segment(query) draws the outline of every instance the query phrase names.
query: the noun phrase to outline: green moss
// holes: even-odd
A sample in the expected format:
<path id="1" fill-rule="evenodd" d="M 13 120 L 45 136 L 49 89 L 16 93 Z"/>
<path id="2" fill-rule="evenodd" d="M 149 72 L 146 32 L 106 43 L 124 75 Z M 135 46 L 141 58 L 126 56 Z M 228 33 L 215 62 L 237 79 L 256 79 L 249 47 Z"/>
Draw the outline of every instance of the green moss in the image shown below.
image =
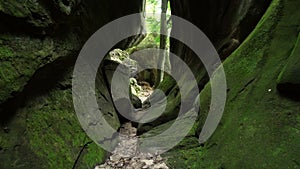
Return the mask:
<path id="1" fill-rule="evenodd" d="M 299 102 L 293 101 L 281 96 L 276 89 L 277 84 L 276 80 L 282 69 L 286 64 L 288 59 L 296 44 L 299 31 L 300 19 L 300 11 L 296 8 L 300 5 L 300 1 L 294 0 L 273 0 L 269 8 L 255 29 L 243 43 L 223 64 L 227 79 L 228 93 L 226 105 L 222 120 L 214 134 L 205 144 L 203 149 L 197 150 L 199 155 L 199 160 L 190 160 L 186 168 L 190 168 L 190 166 L 197 166 L 197 168 L 209 168 L 213 169 L 226 168 L 299 168 L 299 162 L 298 157 L 300 156 L 299 117 L 298 113 L 300 109 Z M 200 132 L 206 116 L 210 107 L 210 84 L 208 84 L 201 93 L 201 109 L 198 127 L 198 133 Z M 186 160 L 179 159 L 180 162 L 185 163 Z M 171 161 L 171 165 L 176 163 Z M 192 152 L 195 150 L 186 150 Z M 192 154 L 189 158 L 193 158 Z"/>
<path id="2" fill-rule="evenodd" d="M 7 46 L 0 46 L 0 60 L 5 60 L 10 58 L 14 56 L 14 52 Z"/>
<path id="3" fill-rule="evenodd" d="M 157 88 L 165 92 L 167 92 L 172 88 L 173 88 L 176 83 L 176 82 L 170 75 L 166 74 L 165 74 L 164 79 L 158 86 Z"/>
<path id="4" fill-rule="evenodd" d="M 282 84 L 286 83 L 293 84 L 300 84 L 300 56 L 299 58 L 300 52 L 300 35 L 299 33 L 297 42 L 294 48 L 285 67 L 284 67 L 277 80 L 278 84 Z"/>
<path id="5" fill-rule="evenodd" d="M 48 160 L 46 165 L 49 168 L 72 168 L 73 165 L 82 147 L 86 142 L 90 141 L 80 126 L 75 113 L 72 107 L 72 100 L 70 90 L 58 91 L 51 92 L 50 97 L 43 101 L 45 104 L 40 104 L 30 110 L 30 114 L 28 116 L 27 123 L 28 137 L 30 141 L 30 145 L 31 149 L 39 158 Z M 83 160 L 79 163 L 82 165 L 92 167 L 97 163 L 102 162 L 105 152 L 99 147 L 95 147 L 92 143 L 91 147 L 88 147 L 88 152 L 84 155 Z"/>
<path id="6" fill-rule="evenodd" d="M 67 56 L 73 53 L 74 48 L 78 48 L 79 43 L 75 44 L 76 40 L 72 39 L 74 37 L 70 37 L 70 39 L 65 42 L 59 40 L 57 41 L 53 39 L 46 38 L 42 40 L 38 38 L 27 37 L 21 36 L 16 36 L 8 34 L 0 35 L 0 40 L 2 40 L 4 45 L 0 47 L 0 89 L 1 87 L 0 96 L 0 103 L 2 103 L 9 98 L 11 98 L 13 93 L 21 92 L 29 80 L 34 74 L 37 70 L 46 65 L 63 56 Z"/>
<path id="7" fill-rule="evenodd" d="M 0 137 L 0 146 L 1 150 L 4 149 L 5 149 L 9 148 L 10 144 L 7 138 L 6 140 L 4 137 Z"/>
<path id="8" fill-rule="evenodd" d="M 70 15 L 71 11 L 71 7 L 70 6 L 66 6 L 62 1 L 59 1 L 58 5 L 59 5 L 61 11 L 68 15 Z"/>
<path id="9" fill-rule="evenodd" d="M 5 1 L 1 0 L 0 3 L 0 11 L 4 11 L 2 12 L 18 17 L 25 17 L 29 15 L 30 13 L 30 12 L 25 6 L 26 4 L 25 3 L 21 3 L 17 1 Z"/>
<path id="10" fill-rule="evenodd" d="M 200 168 L 217 168 L 221 166 L 224 168 L 293 168 L 297 166 L 295 159 L 299 154 L 299 147 L 297 143 L 299 140 L 299 133 L 291 129 L 296 128 L 295 113 L 290 113 L 299 111 L 299 104 L 290 100 L 281 97 L 276 90 L 276 79 L 286 60 L 292 50 L 297 39 L 297 28 L 290 24 L 293 23 L 299 25 L 299 13 L 295 6 L 300 6 L 299 1 L 288 1 L 274 0 L 266 13 L 256 28 L 241 46 L 224 63 L 229 91 L 226 107 L 223 118 L 219 127 L 213 136 L 205 146 L 205 151 L 199 164 Z M 208 85 L 201 94 L 201 106 L 203 109 L 202 113 L 206 114 L 209 108 L 210 98 L 210 87 Z M 204 117 L 199 127 L 200 130 L 203 123 Z M 291 16 L 297 16 L 292 21 Z M 211 148 L 212 143 L 216 145 Z"/>
<path id="11" fill-rule="evenodd" d="M 105 153 L 106 154 L 97 144 L 93 143 L 88 146 L 88 150 L 86 154 L 85 154 L 83 158 L 83 162 L 85 163 L 88 168 L 92 168 L 97 164 L 99 164 L 103 162 L 103 160 L 104 162 L 106 157 Z"/>
<path id="12" fill-rule="evenodd" d="M 16 80 L 19 76 L 19 74 L 11 62 L 7 61 L 3 61 L 1 62 L 0 63 L 0 89 L 1 87 L 0 96 L 0 103 L 7 99 L 10 95 L 10 92 L 15 91 L 17 91 L 19 88 L 18 83 L 20 83 L 20 81 L 16 81 Z"/>
<path id="13" fill-rule="evenodd" d="M 34 98 L 27 101 L 22 109 L 17 110 L 16 115 L 8 125 L 9 131 L 7 134 L 2 130 L 0 130 L 0 161 L 5 161 L 5 163 L 0 163 L 0 168 L 18 168 L 20 164 L 24 168 L 57 168 L 61 169 L 68 168 L 72 168 L 77 158 L 78 158 L 76 168 L 80 169 L 93 168 L 95 165 L 103 162 L 107 152 L 105 151 L 94 143 L 90 143 L 91 141 L 80 125 L 73 107 L 72 96 L 71 89 L 62 90 L 59 88 L 55 88 L 43 94 L 39 95 Z M 70 73 L 59 84 L 71 85 L 70 77 Z M 112 118 L 109 119 L 110 124 L 114 124 L 118 123 L 118 119 Z"/>
<path id="14" fill-rule="evenodd" d="M 185 139 L 181 141 L 178 145 L 168 152 L 162 155 L 163 157 L 167 158 L 167 165 L 171 167 L 172 168 L 181 168 L 198 169 L 197 162 L 198 161 L 199 161 L 203 152 L 201 147 L 199 147 L 199 143 L 196 137 L 186 137 Z"/>

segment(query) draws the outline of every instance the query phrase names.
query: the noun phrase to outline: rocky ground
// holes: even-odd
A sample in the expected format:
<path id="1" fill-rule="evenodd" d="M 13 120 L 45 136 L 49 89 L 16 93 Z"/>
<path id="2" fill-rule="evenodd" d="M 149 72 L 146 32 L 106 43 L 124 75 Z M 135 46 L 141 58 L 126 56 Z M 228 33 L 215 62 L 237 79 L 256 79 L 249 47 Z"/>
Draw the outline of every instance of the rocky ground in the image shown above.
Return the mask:
<path id="1" fill-rule="evenodd" d="M 151 87 L 149 83 L 145 82 L 140 82 L 139 85 L 140 85 L 142 89 L 141 92 L 138 93 L 138 96 L 143 104 L 144 106 L 145 102 L 153 92 L 153 88 Z"/>
<path id="2" fill-rule="evenodd" d="M 169 169 L 169 167 L 165 164 L 164 160 L 160 155 L 147 153 L 148 154 L 142 153 L 137 151 L 137 147 L 138 137 L 136 134 L 137 129 L 134 127 L 132 127 L 131 122 L 126 122 L 128 123 L 123 124 L 120 130 L 121 135 L 119 144 L 118 145 L 104 164 L 95 167 L 95 169 L 116 169 L 120 168 L 127 169 Z"/>
<path id="3" fill-rule="evenodd" d="M 138 142 L 137 129 L 133 127 L 131 122 L 126 122 L 121 126 L 120 131 L 121 136 L 120 137 L 120 141 L 115 149 L 111 154 L 104 164 L 95 167 L 95 169 L 115 169 L 119 168 L 128 169 L 169 169 L 169 167 L 165 164 L 165 160 L 158 154 L 144 153 L 137 151 Z M 138 96 L 145 105 L 144 101 L 152 94 L 153 90 L 149 85 L 142 85 L 142 89 L 139 93 Z"/>

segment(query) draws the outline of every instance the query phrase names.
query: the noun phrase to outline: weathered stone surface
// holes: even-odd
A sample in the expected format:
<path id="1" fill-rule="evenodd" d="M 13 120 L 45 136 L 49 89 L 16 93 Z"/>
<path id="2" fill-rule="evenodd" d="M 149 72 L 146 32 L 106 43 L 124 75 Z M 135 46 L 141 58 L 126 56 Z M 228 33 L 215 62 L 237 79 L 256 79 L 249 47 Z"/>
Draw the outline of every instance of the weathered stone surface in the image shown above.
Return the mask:
<path id="1" fill-rule="evenodd" d="M 105 59 L 102 68 L 102 70 L 104 73 L 108 83 L 108 86 L 112 91 L 112 79 L 117 68 L 120 72 L 121 76 L 117 79 L 118 87 L 115 89 L 113 89 L 115 93 L 119 95 L 114 97 L 115 100 L 117 104 L 115 105 L 121 106 L 119 110 L 125 111 L 130 110 L 130 108 L 128 104 L 131 102 L 134 108 L 141 108 L 142 104 L 141 100 L 137 97 L 139 91 L 137 90 L 141 90 L 138 85 L 136 79 L 133 78 L 133 77 L 137 70 L 137 61 L 134 60 L 130 58 L 128 53 L 119 49 L 114 49 L 113 51 L 109 52 L 109 54 Z M 126 100 L 127 99 L 126 98 L 122 96 L 127 96 L 130 100 L 130 102 Z M 119 94 L 122 93 L 123 95 Z"/>
<path id="2" fill-rule="evenodd" d="M 1 22 L 0 31 L 0 71 L 0 85 L 1 89 L 0 98 L 0 104 L 9 98 L 22 91 L 24 87 L 32 77 L 38 70 L 46 65 L 50 64 L 59 59 L 72 56 L 75 60 L 77 55 L 83 44 L 92 33 L 108 22 L 116 18 L 124 15 L 141 11 L 141 2 L 137 0 L 131 2 L 130 8 L 126 9 L 125 6 L 119 10 L 114 9 L 113 15 L 107 6 L 113 6 L 114 1 L 100 1 L 96 0 L 88 1 L 66 0 L 49 1 L 36 1 L 30 0 L 24 1 L 12 1 L 0 0 L 0 18 Z M 132 45 L 140 36 L 127 39 L 119 43 L 117 47 L 125 48 L 129 45 Z M 141 22 L 137 21 L 136 25 L 132 25 L 132 30 L 138 33 L 141 31 Z"/>
<path id="3" fill-rule="evenodd" d="M 17 100 L 12 101 L 10 107 L 5 108 L 1 115 L 9 113 L 13 115 L 9 120 L 7 116 L 1 117 L 0 144 L 1 149 L 0 156 L 0 168 L 58 168 L 72 168 L 78 156 L 77 168 L 86 168 L 86 166 L 92 167 L 96 162 L 101 161 L 105 158 L 105 151 L 92 142 L 81 128 L 73 108 L 72 99 L 72 93 L 70 87 L 71 81 L 67 80 L 60 83 L 57 83 L 58 87 L 53 89 L 46 89 L 44 85 L 43 91 L 47 90 L 46 94 L 35 93 L 36 98 L 28 100 L 26 103 L 22 102 L 24 107 L 14 110 L 13 106 L 20 106 Z M 1 128 L 7 128 L 7 132 L 6 132 Z M 40 90 L 40 88 L 35 88 L 36 90 Z M 83 150 L 81 154 L 79 153 Z"/>
<path id="4" fill-rule="evenodd" d="M 210 105 L 210 84 L 206 85 L 201 94 L 201 115 L 198 122 L 183 141 L 166 154 L 168 164 L 174 168 L 299 168 L 299 112 L 299 102 L 281 95 L 286 93 L 290 83 L 295 87 L 293 92 L 299 88 L 299 64 L 297 36 L 299 41 L 299 0 L 273 0 L 269 9 L 250 36 L 244 41 L 262 15 L 269 1 L 201 1 L 194 0 L 190 1 L 171 1 L 172 13 L 192 21 L 209 36 L 223 58 L 228 57 L 239 45 L 239 47 L 224 63 L 228 84 L 228 99 L 223 119 L 219 127 L 211 139 L 200 147 L 197 138 L 203 124 Z M 0 118 L 2 130 L 0 130 L 0 168 L 72 168 L 77 158 L 76 168 L 90 168 L 105 158 L 105 152 L 90 141 L 79 125 L 72 107 L 70 76 L 59 76 L 72 65 L 81 46 L 88 36 L 100 26 L 119 16 L 139 11 L 142 5 L 141 1 L 105 1 L 101 0 L 81 1 L 77 0 L 33 1 L 8 1 L 0 0 L 0 104 Z M 165 81 L 159 86 L 168 96 L 168 103 L 166 112 L 158 121 L 151 123 L 145 131 L 152 129 L 143 136 L 155 135 L 167 129 L 172 123 L 177 114 L 180 101 L 180 94 L 172 78 L 167 76 Z M 146 168 L 154 164 L 159 168 L 167 167 L 160 156 L 142 154 L 140 157 L 122 158 L 115 153 L 102 168 L 124 167 L 131 168 Z M 119 124 L 110 96 L 109 88 L 102 72 L 98 76 L 97 94 L 98 102 L 105 114 L 105 118 L 117 129 Z M 179 55 L 190 67 L 198 78 L 200 90 L 208 81 L 203 67 L 191 51 L 177 41 L 171 40 L 172 52 Z M 117 150 L 126 155 L 135 153 L 135 139 L 129 138 L 123 140 L 122 148 L 128 146 L 131 151 Z M 124 47 L 131 43 L 132 39 L 128 39 L 119 44 Z M 163 138 L 157 144 L 162 144 L 171 138 Z M 137 32 L 141 29 L 139 25 L 132 25 Z M 127 132 L 133 136 L 136 130 Z"/>
<path id="5" fill-rule="evenodd" d="M 105 158 L 105 152 L 95 144 L 91 143 L 88 137 L 79 124 L 73 108 L 71 86 L 72 67 L 83 44 L 92 33 L 111 20 L 124 15 L 141 11 L 143 3 L 138 0 L 128 2 L 115 8 L 116 1 L 90 0 L 91 1 L 63 0 L 48 1 L 40 0 L 12 1 L 0 0 L 0 124 L 4 130 L 0 130 L 0 168 L 72 168 L 74 164 L 76 168 L 90 168 Z M 102 84 L 97 87 L 97 100 L 107 121 L 115 128 L 119 127 L 119 121 L 112 103 L 106 82 L 101 73 L 95 81 Z M 124 48 L 136 42 L 139 36 L 127 39 L 119 43 L 117 47 Z M 137 25 L 132 25 L 133 31 L 140 32 L 141 28 L 140 22 L 136 21 Z M 122 4 L 125 2 L 117 2 Z"/>
<path id="6" fill-rule="evenodd" d="M 22 91 L 28 82 L 38 70 L 46 65 L 53 63 L 55 60 L 65 58 L 72 56 L 75 57 L 77 51 L 80 47 L 80 41 L 70 34 L 69 36 L 65 37 L 65 40 L 56 39 L 48 37 L 43 39 L 35 38 L 30 37 L 25 35 L 20 35 L 0 34 L 0 73 L 0 86 L 1 90 L 0 95 L 0 104 L 7 100 L 9 98 L 11 98 L 16 94 Z"/>
<path id="7" fill-rule="evenodd" d="M 193 0 L 191 1 L 172 1 L 171 6 L 173 14 L 180 16 L 190 21 L 200 28 L 210 39 L 214 44 L 221 54 L 224 49 L 229 47 L 232 42 L 232 39 L 238 40 L 240 44 L 245 38 L 246 38 L 256 25 L 259 20 L 264 13 L 270 2 L 270 0 L 266 1 L 255 0 L 249 1 L 239 1 L 231 0 L 222 2 L 217 0 L 211 1 L 201 1 Z M 231 53 L 232 51 L 235 49 L 231 49 Z"/>
<path id="8" fill-rule="evenodd" d="M 206 34 L 217 50 L 222 59 L 224 59 L 239 47 L 239 46 L 251 32 L 253 30 L 268 6 L 270 1 L 233 1 L 220 2 L 218 1 L 201 1 L 194 0 L 190 1 L 171 1 L 171 9 L 173 14 L 186 19 L 191 22 Z M 205 85 L 209 80 L 206 70 L 198 56 L 184 44 L 175 39 L 170 38 L 170 51 L 180 57 L 189 67 L 194 74 L 197 80 L 199 89 L 202 90 Z M 180 93 L 175 81 L 170 76 L 165 76 L 165 80 L 155 88 L 162 89 L 168 97 L 168 103 L 167 108 L 160 118 L 149 124 L 149 126 L 155 126 L 176 118 L 179 111 L 178 105 L 180 104 Z M 182 27 L 179 25 L 173 25 L 172 32 L 182 32 Z M 171 67 L 177 69 L 178 69 L 178 64 L 171 61 Z M 185 78 L 185 70 L 182 70 L 182 77 Z M 188 91 L 192 94 L 193 94 L 193 91 Z"/>
<path id="9" fill-rule="evenodd" d="M 287 64 L 298 38 L 300 21 L 299 17 L 300 15 L 298 8 L 300 2 L 296 0 L 274 0 L 271 5 L 255 29 L 240 47 L 224 62 L 228 91 L 227 101 L 222 120 L 214 134 L 201 148 L 197 142 L 197 138 L 187 147 L 187 141 L 191 139 L 186 137 L 182 149 L 174 150 L 172 155 L 174 160 L 168 161 L 171 167 L 178 168 L 179 163 L 188 165 L 194 168 L 298 168 L 300 147 L 298 143 L 300 142 L 299 138 L 299 102 L 281 96 L 276 89 L 277 85 L 276 81 L 283 68 Z M 210 84 L 207 84 L 200 96 L 201 108 L 198 130 L 198 135 L 201 130 L 210 106 L 211 93 Z M 185 158 L 174 158 L 178 156 L 178 152 L 188 160 L 181 160 Z"/>

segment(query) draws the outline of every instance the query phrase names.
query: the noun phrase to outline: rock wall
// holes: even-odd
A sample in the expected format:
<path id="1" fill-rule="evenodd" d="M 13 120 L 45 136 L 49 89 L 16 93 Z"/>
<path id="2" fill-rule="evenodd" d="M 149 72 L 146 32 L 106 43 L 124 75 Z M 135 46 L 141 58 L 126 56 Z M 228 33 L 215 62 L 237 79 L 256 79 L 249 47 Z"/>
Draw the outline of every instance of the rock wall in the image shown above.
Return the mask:
<path id="1" fill-rule="evenodd" d="M 269 7 L 269 1 L 250 0 L 246 1 L 229 1 L 223 2 L 215 1 L 177 0 L 171 2 L 172 13 L 190 20 L 209 37 L 223 59 L 227 58 L 224 63 L 228 86 L 228 98 L 223 118 L 214 135 L 204 145 L 199 145 L 197 136 L 201 130 L 210 105 L 210 86 L 203 65 L 187 47 L 171 38 L 171 51 L 179 55 L 190 67 L 196 76 L 201 93 L 201 115 L 193 129 L 181 143 L 165 155 L 168 159 L 168 164 L 174 168 L 256 168 L 299 168 L 299 109 L 299 70 L 299 40 L 300 14 L 298 9 L 300 5 L 298 0 L 273 0 Z M 44 0 L 12 1 L 0 0 L 0 120 L 1 124 L 0 137 L 0 168 L 91 168 L 105 159 L 106 153 L 89 139 L 79 125 L 72 105 L 71 84 L 72 66 L 83 43 L 96 29 L 113 19 L 126 14 L 142 11 L 142 1 L 138 0 L 128 2 L 115 0 L 111 1 L 97 0 L 84 1 L 78 0 L 62 0 L 48 1 Z M 160 119 L 141 129 L 146 131 L 154 126 L 158 126 L 151 132 L 155 134 L 165 130 L 176 116 L 180 102 L 180 95 L 173 79 L 167 76 L 164 82 L 157 86 L 168 94 L 168 103 L 166 111 Z M 103 111 L 108 121 L 116 128 L 120 125 L 103 75 L 100 71 L 96 80 L 99 84 L 98 104 L 103 106 Z M 125 48 L 140 38 L 134 37 L 118 44 L 120 48 Z M 132 25 L 138 33 L 141 29 L 141 25 Z"/>
<path id="2" fill-rule="evenodd" d="M 179 0 L 175 1 L 171 1 L 172 14 L 182 17 L 188 20 L 194 24 L 198 27 L 207 35 L 223 58 L 227 56 L 239 45 L 234 45 L 232 49 L 229 49 L 232 43 L 236 43 L 240 44 L 249 34 L 254 28 L 261 17 L 264 13 L 270 2 L 270 0 L 264 1 L 255 0 L 237 1 L 233 0 L 225 1 L 200 1 L 194 0 L 188 1 Z M 237 42 L 232 42 L 233 39 L 237 40 Z"/>
<path id="3" fill-rule="evenodd" d="M 73 168 L 90 168 L 102 161 L 106 153 L 90 141 L 80 126 L 73 108 L 71 86 L 72 67 L 83 44 L 92 33 L 105 24 L 112 20 L 125 15 L 142 11 L 142 0 L 126 1 L 112 0 L 114 1 L 94 0 L 85 1 L 77 0 L 56 0 L 52 1 L 42 0 L 12 1 L 0 0 L 0 120 L 1 124 L 0 137 L 0 168 Z M 100 71 L 97 81 L 101 82 L 99 86 L 98 104 L 105 105 L 103 110 L 108 120 L 116 129 L 119 124 L 118 117 L 112 104 L 106 83 Z M 126 48 L 141 39 L 137 36 L 125 40 L 118 44 L 118 48 Z M 138 33 L 142 30 L 140 22 L 136 25 L 132 25 L 132 30 Z"/>
<path id="4" fill-rule="evenodd" d="M 14 94 L 21 91 L 27 82 L 38 69 L 58 59 L 64 58 L 72 54 L 76 59 L 76 55 L 87 38 L 99 28 L 106 23 L 118 17 L 132 13 L 139 12 L 142 8 L 142 1 L 136 0 L 127 5 L 122 5 L 120 9 L 114 7 L 113 3 L 121 3 L 118 1 L 91 1 L 61 0 L 48 2 L 46 1 L 31 1 L 24 2 L 12 1 L 0 1 L 0 16 L 1 20 L 0 37 L 1 52 L 0 53 L 1 64 L 0 85 L 1 89 L 0 98 L 0 103 L 14 96 Z M 132 38 L 119 44 L 119 47 L 126 48 L 134 39 Z M 141 25 L 132 25 L 132 29 L 137 32 L 141 32 Z"/>
<path id="5" fill-rule="evenodd" d="M 297 81 L 299 66 L 296 55 L 299 56 L 298 44 L 300 20 L 299 18 L 300 14 L 298 8 L 300 5 L 298 0 L 273 0 L 267 11 L 257 25 L 255 29 L 246 39 L 238 49 L 227 58 L 223 65 L 226 73 L 228 89 L 226 106 L 222 120 L 212 137 L 204 144 L 199 146 L 196 137 L 188 137 L 179 145 L 167 154 L 169 158 L 169 164 L 175 168 L 181 168 L 187 165 L 193 168 L 299 168 L 299 162 L 298 158 L 300 154 L 299 139 L 300 119 L 299 112 L 300 108 L 298 100 L 287 95 L 288 90 L 299 91 L 298 81 Z M 196 136 L 201 130 L 210 106 L 210 84 L 207 84 L 201 93 L 200 97 L 201 107 L 199 123 L 197 123 L 197 129 Z M 287 85 L 282 84 L 291 84 L 293 88 Z"/>
<path id="6" fill-rule="evenodd" d="M 224 2 L 216 1 L 200 1 L 194 0 L 188 1 L 180 0 L 171 1 L 171 10 L 172 14 L 183 18 L 189 21 L 205 33 L 217 50 L 221 59 L 224 60 L 242 43 L 255 27 L 266 10 L 270 2 L 271 1 L 248 0 L 250 1 L 228 1 Z M 209 80 L 204 67 L 200 59 L 191 49 L 175 39 L 170 38 L 170 44 L 171 52 L 181 57 L 183 61 L 185 61 L 194 74 L 198 82 L 199 89 L 202 90 L 205 85 Z M 162 123 L 176 118 L 179 111 L 180 98 L 180 94 L 174 80 L 170 77 L 167 76 L 163 82 L 157 87 L 167 93 L 169 102 L 166 110 L 159 119 L 148 125 L 155 126 Z M 175 26 L 173 22 L 172 32 L 182 32 L 180 24 Z M 177 65 L 171 61 L 171 67 L 178 69 Z M 183 71 L 182 77 L 185 76 Z"/>

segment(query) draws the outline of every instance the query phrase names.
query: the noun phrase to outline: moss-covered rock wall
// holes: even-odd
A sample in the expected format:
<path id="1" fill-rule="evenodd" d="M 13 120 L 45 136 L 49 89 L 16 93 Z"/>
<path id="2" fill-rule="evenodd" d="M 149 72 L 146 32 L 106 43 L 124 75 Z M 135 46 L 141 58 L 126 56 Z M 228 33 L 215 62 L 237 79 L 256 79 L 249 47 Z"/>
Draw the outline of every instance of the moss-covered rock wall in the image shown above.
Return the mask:
<path id="1" fill-rule="evenodd" d="M 201 108 L 199 121 L 197 127 L 196 137 L 187 137 L 183 142 L 168 153 L 169 163 L 175 168 L 181 168 L 185 166 L 189 166 L 189 168 L 209 168 L 213 169 L 228 168 L 294 168 L 299 168 L 299 155 L 300 149 L 299 145 L 300 127 L 299 114 L 300 106 L 299 101 L 285 95 L 286 90 L 278 90 L 278 85 L 285 83 L 289 83 L 295 85 L 295 90 L 299 90 L 296 85 L 297 84 L 298 70 L 300 66 L 297 61 L 299 57 L 298 45 L 300 22 L 299 18 L 300 14 L 298 8 L 300 4 L 298 0 L 273 0 L 267 11 L 254 30 L 234 53 L 230 55 L 224 63 L 224 67 L 226 74 L 228 88 L 226 105 L 222 120 L 212 137 L 204 144 L 200 146 L 197 140 L 197 136 L 200 132 L 204 123 L 207 113 L 210 107 L 210 83 L 206 85 L 200 96 Z M 289 86 L 283 86 L 284 89 Z M 178 156 L 183 157 L 178 159 Z M 185 143 L 188 142 L 189 146 Z"/>
<path id="2" fill-rule="evenodd" d="M 174 1 L 170 1 L 172 14 L 183 18 L 189 21 L 200 29 L 210 40 L 218 52 L 221 59 L 224 60 L 240 45 L 255 27 L 266 10 L 270 2 L 271 1 L 228 1 L 224 2 L 216 1 L 202 1 L 200 2 L 196 0 L 187 1 L 181 0 L 176 0 Z M 199 58 L 189 47 L 175 39 L 170 38 L 170 48 L 171 52 L 182 58 L 194 74 L 197 81 L 199 89 L 202 90 L 204 86 L 209 80 L 204 66 Z M 170 77 L 166 76 L 165 80 L 157 87 L 163 90 L 168 96 L 168 107 L 159 119 L 147 125 L 154 126 L 176 118 L 179 111 L 180 99 L 180 94 L 174 80 Z M 181 25 L 173 25 L 172 32 L 181 32 Z M 176 63 L 171 62 L 171 67 L 177 68 Z M 183 71 L 182 77 L 185 76 Z"/>
<path id="3" fill-rule="evenodd" d="M 0 124 L 0 168 L 62 168 L 91 168 L 104 159 L 106 153 L 89 139 L 79 124 L 73 107 L 71 87 L 72 67 L 83 44 L 92 33 L 105 24 L 112 20 L 125 15 L 142 11 L 142 0 L 126 1 L 119 1 L 91 0 L 87 1 L 73 0 L 56 0 L 52 1 L 42 0 L 10 1 L 0 0 Z M 117 128 L 119 124 L 118 118 L 110 98 L 110 94 L 100 71 L 97 81 L 101 82 L 99 86 L 98 104 L 104 105 L 103 110 L 113 127 Z M 118 44 L 118 48 L 125 48 L 141 38 L 137 35 Z M 132 26 L 132 30 L 139 34 L 142 28 L 141 22 L 135 22 L 138 24 Z"/>

